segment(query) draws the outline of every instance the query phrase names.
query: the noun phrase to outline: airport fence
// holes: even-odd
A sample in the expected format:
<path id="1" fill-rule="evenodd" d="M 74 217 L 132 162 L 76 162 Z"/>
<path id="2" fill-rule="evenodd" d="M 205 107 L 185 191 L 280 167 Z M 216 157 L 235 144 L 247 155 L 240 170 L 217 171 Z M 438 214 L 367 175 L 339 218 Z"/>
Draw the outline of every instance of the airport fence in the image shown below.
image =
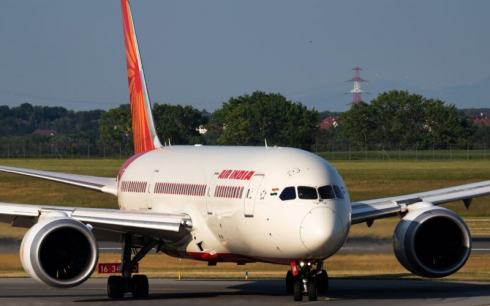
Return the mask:
<path id="1" fill-rule="evenodd" d="M 58 144 L 47 143 L 15 142 L 11 143 L 5 141 L 0 144 L 0 158 L 57 158 L 61 159 L 76 158 L 78 159 L 83 158 L 95 158 L 126 159 L 134 155 L 134 151 L 127 146 L 112 144 L 107 144 L 102 142 L 90 143 L 92 142 L 70 143 L 56 143 Z"/>
<path id="2" fill-rule="evenodd" d="M 319 143 L 312 146 L 311 151 L 328 160 L 439 160 L 490 159 L 490 148 L 488 144 L 476 143 L 461 145 L 450 144 L 442 145 L 422 146 L 417 144 L 409 145 L 379 144 L 372 144 L 361 146 L 354 146 L 347 143 Z M 0 142 L 0 158 L 58 158 L 62 159 L 75 158 L 93 158 L 126 159 L 134 154 L 131 146 L 106 143 L 102 141 L 92 142 L 79 142 L 37 143 L 25 141 L 15 141 L 11 142 L 4 140 Z"/>

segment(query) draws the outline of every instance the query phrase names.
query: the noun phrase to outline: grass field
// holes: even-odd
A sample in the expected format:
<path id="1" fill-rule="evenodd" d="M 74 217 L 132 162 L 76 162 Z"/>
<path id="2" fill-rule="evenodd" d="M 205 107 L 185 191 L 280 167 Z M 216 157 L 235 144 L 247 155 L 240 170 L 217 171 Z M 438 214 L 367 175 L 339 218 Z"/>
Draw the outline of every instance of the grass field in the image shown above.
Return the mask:
<path id="1" fill-rule="evenodd" d="M 490 179 L 490 162 L 483 160 L 408 161 L 334 161 L 332 163 L 344 178 L 353 201 L 399 195 L 452 186 Z M 117 208 L 117 202 L 115 197 L 70 186 L 10 174 L 0 173 L 0 202 L 72 206 Z M 247 270 L 251 278 L 267 278 L 284 277 L 286 267 L 264 264 L 253 264 L 245 266 L 238 266 L 230 264 L 220 264 L 216 267 L 207 267 L 206 263 L 175 259 L 162 255 L 149 255 L 142 263 L 142 271 L 153 277 L 177 277 L 177 271 L 182 270 L 183 277 L 222 278 L 242 278 Z M 392 254 L 347 254 L 334 256 L 326 261 L 329 274 L 334 277 L 365 277 L 416 278 L 403 269 Z M 0 165 L 100 176 L 115 177 L 123 160 L 83 159 L 68 160 L 48 159 L 0 159 Z M 483 197 L 474 200 L 470 209 L 466 210 L 461 202 L 451 203 L 444 205 L 461 215 L 467 222 L 473 235 L 490 235 L 490 197 Z M 466 266 L 460 272 L 446 279 L 453 280 L 490 280 L 490 255 L 472 255 Z M 398 218 L 378 220 L 370 229 L 364 224 L 352 226 L 351 235 L 358 236 L 366 235 L 384 237 L 391 237 Z M 9 276 L 25 276 L 17 254 L 0 254 L 0 275 Z M 0 236 L 22 237 L 25 231 L 0 224 Z M 118 254 L 101 254 L 101 261 L 120 259 Z"/>
<path id="2" fill-rule="evenodd" d="M 364 150 L 351 151 L 345 150 L 339 150 L 334 147 L 334 150 L 319 152 L 317 154 L 328 160 L 378 160 L 382 161 L 409 160 L 471 160 L 475 159 L 490 160 L 490 151 L 488 148 L 479 150 L 471 149 L 466 150 L 464 149 L 441 150 L 437 149 L 431 150 L 398 150 L 395 148 L 392 150 L 387 149 L 371 150 L 366 151 Z"/>

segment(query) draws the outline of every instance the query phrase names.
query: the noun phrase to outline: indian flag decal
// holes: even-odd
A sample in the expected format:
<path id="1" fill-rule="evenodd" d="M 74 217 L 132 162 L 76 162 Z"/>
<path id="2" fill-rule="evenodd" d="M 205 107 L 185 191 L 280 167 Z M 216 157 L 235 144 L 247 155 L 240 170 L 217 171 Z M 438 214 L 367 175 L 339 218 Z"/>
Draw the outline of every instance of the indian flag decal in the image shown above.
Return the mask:
<path id="1" fill-rule="evenodd" d="M 271 191 L 270 196 L 277 196 L 279 189 L 280 188 L 272 188 L 272 193 Z"/>

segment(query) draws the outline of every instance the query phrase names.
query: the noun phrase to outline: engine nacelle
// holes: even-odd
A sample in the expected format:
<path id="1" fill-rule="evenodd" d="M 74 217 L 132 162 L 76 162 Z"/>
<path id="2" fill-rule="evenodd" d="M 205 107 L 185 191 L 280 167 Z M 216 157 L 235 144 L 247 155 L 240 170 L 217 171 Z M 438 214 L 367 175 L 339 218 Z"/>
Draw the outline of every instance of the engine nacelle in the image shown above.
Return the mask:
<path id="1" fill-rule="evenodd" d="M 55 213 L 40 221 L 36 224 L 27 232 L 22 241 L 20 252 L 21 261 L 24 269 L 30 277 L 41 283 L 52 287 L 61 288 L 67 288 L 79 285 L 89 278 L 95 268 L 98 258 L 98 246 L 95 238 L 90 230 L 85 225 L 61 212 L 62 213 Z"/>
<path id="2" fill-rule="evenodd" d="M 422 208 L 410 212 L 400 221 L 395 230 L 394 235 L 394 251 L 398 260 L 406 269 L 415 274 L 423 277 L 434 278 L 444 277 L 453 274 L 463 267 L 469 257 L 471 250 L 471 235 L 468 228 L 462 219 L 455 213 L 447 209 L 440 207 L 435 207 L 429 204 Z"/>

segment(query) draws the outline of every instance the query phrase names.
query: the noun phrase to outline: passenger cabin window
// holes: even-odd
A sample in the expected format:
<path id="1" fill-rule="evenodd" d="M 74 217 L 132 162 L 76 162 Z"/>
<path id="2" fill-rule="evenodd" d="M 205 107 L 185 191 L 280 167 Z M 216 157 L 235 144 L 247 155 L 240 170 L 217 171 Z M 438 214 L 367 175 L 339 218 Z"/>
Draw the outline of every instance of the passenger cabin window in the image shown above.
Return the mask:
<path id="1" fill-rule="evenodd" d="M 334 191 L 332 187 L 333 186 L 327 185 L 319 188 L 318 187 L 319 194 L 321 199 L 334 199 L 335 197 Z"/>
<path id="2" fill-rule="evenodd" d="M 300 199 L 313 200 L 318 199 L 318 195 L 316 189 L 312 187 L 300 186 L 298 186 L 298 196 Z"/>
<path id="3" fill-rule="evenodd" d="M 292 200 L 296 199 L 296 192 L 295 187 L 286 187 L 281 193 L 279 197 L 282 201 Z"/>
<path id="4" fill-rule="evenodd" d="M 344 199 L 344 195 L 340 188 L 338 186 L 334 185 L 333 188 L 334 188 L 336 197 L 340 199 Z"/>

